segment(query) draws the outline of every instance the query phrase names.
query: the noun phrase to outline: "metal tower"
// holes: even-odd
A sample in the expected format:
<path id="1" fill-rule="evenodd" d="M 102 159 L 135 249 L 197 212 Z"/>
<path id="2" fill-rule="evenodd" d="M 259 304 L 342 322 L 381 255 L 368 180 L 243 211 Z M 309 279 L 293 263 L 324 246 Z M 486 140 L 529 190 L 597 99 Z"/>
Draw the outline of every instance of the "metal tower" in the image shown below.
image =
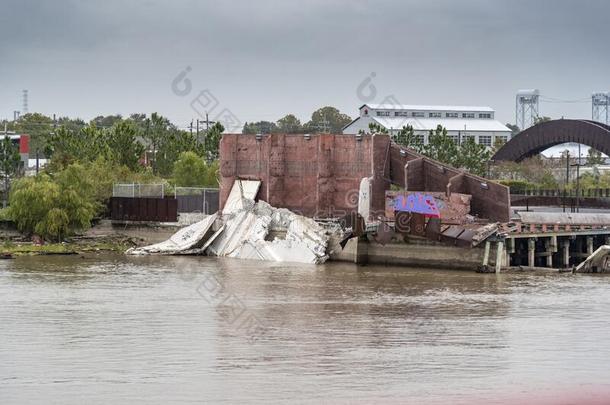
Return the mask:
<path id="1" fill-rule="evenodd" d="M 22 91 L 23 97 L 22 95 L 23 100 L 23 104 L 22 111 L 23 114 L 27 114 L 28 112 L 28 91 L 29 90 L 25 89 Z"/>
<path id="2" fill-rule="evenodd" d="M 518 90 L 516 97 L 516 124 L 521 130 L 525 130 L 534 124 L 539 115 L 539 96 L 540 94 L 538 89 L 530 89 L 528 90 Z"/>
<path id="3" fill-rule="evenodd" d="M 598 92 L 592 94 L 592 120 L 598 122 L 608 125 L 610 124 L 609 119 L 610 93 L 610 92 Z"/>

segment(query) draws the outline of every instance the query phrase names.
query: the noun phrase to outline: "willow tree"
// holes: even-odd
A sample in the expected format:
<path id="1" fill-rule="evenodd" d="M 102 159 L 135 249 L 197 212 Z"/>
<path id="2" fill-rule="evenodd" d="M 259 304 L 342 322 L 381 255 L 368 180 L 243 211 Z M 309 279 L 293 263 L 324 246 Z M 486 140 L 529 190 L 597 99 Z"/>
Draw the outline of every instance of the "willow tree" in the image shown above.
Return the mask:
<path id="1" fill-rule="evenodd" d="M 69 166 L 55 178 L 45 174 L 22 178 L 15 182 L 10 194 L 9 205 L 7 216 L 15 222 L 18 230 L 28 235 L 37 234 L 48 240 L 61 241 L 67 236 L 79 230 L 87 229 L 95 215 L 100 211 L 100 204 L 94 200 L 94 187 L 81 165 L 76 164 Z"/>

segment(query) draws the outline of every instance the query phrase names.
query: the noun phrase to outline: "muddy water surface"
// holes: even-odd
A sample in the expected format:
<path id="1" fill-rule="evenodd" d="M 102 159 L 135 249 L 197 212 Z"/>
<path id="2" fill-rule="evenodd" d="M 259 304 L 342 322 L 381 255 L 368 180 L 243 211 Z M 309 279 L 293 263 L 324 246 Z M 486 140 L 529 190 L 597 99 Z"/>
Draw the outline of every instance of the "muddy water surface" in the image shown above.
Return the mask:
<path id="1" fill-rule="evenodd" d="M 76 257 L 34 257 L 0 261 L 0 404 L 213 403 L 501 403 L 525 398 L 542 403 L 553 403 L 570 398 L 601 403 L 610 389 L 610 276 L 555 274 L 489 274 L 333 264 L 310 266 L 183 257 L 126 258 L 122 256 Z"/>

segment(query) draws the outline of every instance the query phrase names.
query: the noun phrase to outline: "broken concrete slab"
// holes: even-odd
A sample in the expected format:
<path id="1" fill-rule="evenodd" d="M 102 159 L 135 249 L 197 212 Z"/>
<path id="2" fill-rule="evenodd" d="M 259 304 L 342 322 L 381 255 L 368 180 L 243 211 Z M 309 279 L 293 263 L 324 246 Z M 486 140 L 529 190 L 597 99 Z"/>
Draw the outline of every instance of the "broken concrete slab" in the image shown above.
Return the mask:
<path id="1" fill-rule="evenodd" d="M 134 255 L 161 254 L 188 254 L 189 251 L 201 246 L 207 240 L 206 235 L 208 234 L 217 218 L 217 213 L 207 217 L 201 221 L 183 228 L 178 231 L 167 240 L 159 243 L 143 247 L 133 248 L 127 250 L 126 254 Z"/>
<path id="2" fill-rule="evenodd" d="M 288 262 L 310 263 L 315 264 L 325 262 L 328 258 L 327 250 L 329 239 L 329 232 L 314 220 L 296 214 L 286 209 L 275 208 L 263 201 L 256 202 L 252 199 L 257 193 L 260 182 L 252 181 L 236 180 L 222 215 L 222 226 L 215 232 L 210 231 L 217 218 L 217 213 L 202 221 L 182 229 L 165 242 L 141 248 L 128 250 L 127 254 L 204 254 L 236 258 Z"/>
<path id="3" fill-rule="evenodd" d="M 246 208 L 247 203 L 254 202 L 261 185 L 261 181 L 255 180 L 247 180 L 237 179 L 234 183 L 227 200 L 222 211 L 223 216 Z"/>
<path id="4" fill-rule="evenodd" d="M 329 238 L 325 229 L 313 220 L 293 213 L 289 210 L 274 208 L 262 200 L 250 207 L 223 217 L 225 229 L 219 237 L 207 248 L 207 253 L 212 255 L 248 259 L 288 262 L 311 263 L 315 264 L 324 262 L 329 258 L 326 252 Z M 270 236 L 272 229 L 278 235 Z"/>

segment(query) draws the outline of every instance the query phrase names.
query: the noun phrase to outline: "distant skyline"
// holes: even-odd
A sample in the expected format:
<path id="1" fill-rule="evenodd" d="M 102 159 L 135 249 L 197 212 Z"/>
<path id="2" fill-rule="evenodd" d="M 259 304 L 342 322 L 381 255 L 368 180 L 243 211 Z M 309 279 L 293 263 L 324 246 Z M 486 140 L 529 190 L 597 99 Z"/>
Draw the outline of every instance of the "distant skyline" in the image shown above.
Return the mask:
<path id="1" fill-rule="evenodd" d="M 21 110 L 22 89 L 29 89 L 29 111 L 90 119 L 99 115 L 161 112 L 182 128 L 210 108 L 210 120 L 230 111 L 237 122 L 274 121 L 291 112 L 305 123 L 316 108 L 331 104 L 354 118 L 364 101 L 381 102 L 387 95 L 404 104 L 483 105 L 493 107 L 500 122 L 514 123 L 516 90 L 537 87 L 546 101 L 540 103 L 540 114 L 556 118 L 591 118 L 590 93 L 610 90 L 610 54 L 607 50 L 607 19 L 610 14 L 610 1 L 526 0 L 349 1 L 242 1 L 220 2 L 184 0 L 169 2 L 150 0 L 87 2 L 75 1 L 5 0 L 0 13 L 0 89 L 0 118 L 12 119 L 14 110 Z M 171 83 L 184 70 L 191 86 L 187 93 L 184 81 Z"/>

